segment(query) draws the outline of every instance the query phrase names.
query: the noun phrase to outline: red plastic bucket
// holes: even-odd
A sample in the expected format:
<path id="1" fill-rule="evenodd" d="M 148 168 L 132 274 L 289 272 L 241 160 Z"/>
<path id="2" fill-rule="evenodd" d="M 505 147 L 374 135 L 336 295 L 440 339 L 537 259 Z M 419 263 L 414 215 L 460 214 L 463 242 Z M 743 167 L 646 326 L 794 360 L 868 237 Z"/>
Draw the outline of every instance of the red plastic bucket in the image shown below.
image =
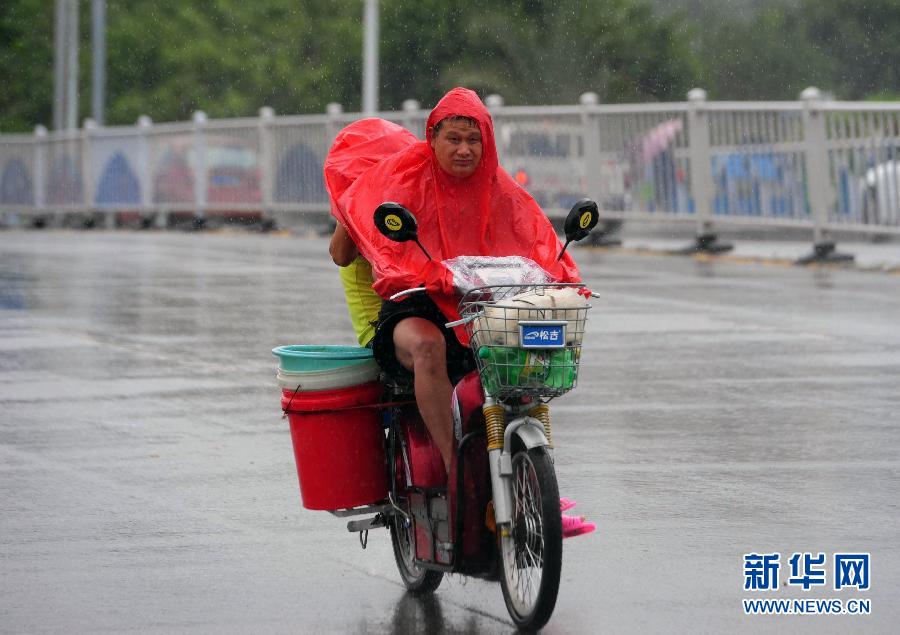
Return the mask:
<path id="1" fill-rule="evenodd" d="M 285 388 L 282 395 L 282 409 L 288 413 L 303 506 L 308 509 L 321 510 L 333 510 L 373 503 L 386 498 L 388 490 L 387 473 L 384 449 L 384 436 L 379 409 L 370 406 L 378 403 L 383 391 L 382 385 L 376 381 L 365 384 L 330 390 L 294 392 Z"/>

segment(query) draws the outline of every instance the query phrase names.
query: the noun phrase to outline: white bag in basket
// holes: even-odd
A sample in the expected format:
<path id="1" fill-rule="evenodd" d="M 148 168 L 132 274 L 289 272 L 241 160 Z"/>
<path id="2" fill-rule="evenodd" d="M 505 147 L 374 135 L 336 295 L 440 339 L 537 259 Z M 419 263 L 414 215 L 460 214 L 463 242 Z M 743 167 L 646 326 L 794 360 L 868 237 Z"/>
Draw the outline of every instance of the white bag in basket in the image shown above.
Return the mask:
<path id="1" fill-rule="evenodd" d="M 566 321 L 566 345 L 581 345 L 584 328 L 584 311 L 578 311 L 587 307 L 587 299 L 573 287 L 539 289 L 519 294 L 501 302 L 499 306 L 485 306 L 484 315 L 474 320 L 475 348 L 485 345 L 519 347 L 519 320 L 551 320 Z"/>

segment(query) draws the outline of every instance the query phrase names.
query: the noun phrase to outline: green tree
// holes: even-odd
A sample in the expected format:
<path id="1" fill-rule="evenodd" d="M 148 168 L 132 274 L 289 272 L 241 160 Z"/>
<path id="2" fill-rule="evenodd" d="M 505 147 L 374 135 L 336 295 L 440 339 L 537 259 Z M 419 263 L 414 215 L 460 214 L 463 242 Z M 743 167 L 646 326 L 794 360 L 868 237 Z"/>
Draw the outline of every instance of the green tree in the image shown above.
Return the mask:
<path id="1" fill-rule="evenodd" d="M 399 24 L 421 23 L 418 36 L 412 39 L 402 32 L 390 37 L 385 46 L 386 68 L 403 69 L 400 82 L 390 87 L 389 98 L 394 101 L 413 95 L 431 97 L 430 104 L 447 88 L 463 84 L 485 92 L 501 93 L 510 104 L 575 103 L 579 95 L 588 90 L 597 91 L 605 102 L 636 100 L 683 98 L 696 68 L 683 31 L 678 30 L 678 18 L 656 19 L 649 5 L 641 0 L 508 0 L 489 2 L 440 2 L 433 0 L 413 4 L 396 0 L 386 3 Z M 399 88 L 406 92 L 402 96 L 394 92 Z"/>
<path id="2" fill-rule="evenodd" d="M 322 112 L 327 101 L 338 101 L 350 108 L 358 107 L 361 39 L 361 3 L 334 3 L 327 0 L 267 0 L 263 2 L 239 2 L 235 0 L 109 0 L 107 7 L 107 124 L 132 124 L 141 113 L 160 121 L 188 119 L 192 111 L 202 109 L 213 117 L 254 115 L 259 107 L 267 104 L 282 113 Z M 52 122 L 54 10 L 46 0 L 6 0 L 8 5 L 0 15 L 0 121 L 0 131 L 30 130 L 35 124 Z M 90 29 L 89 2 L 82 2 L 80 21 L 80 119 L 90 114 Z"/>
<path id="3" fill-rule="evenodd" d="M 839 98 L 855 100 L 876 94 L 900 92 L 900 3 L 896 0 L 857 0 L 850 2 L 839 0 L 803 0 L 792 14 L 797 21 L 802 21 L 807 39 L 830 60 L 831 74 L 829 83 L 820 87 L 832 90 Z"/>
<path id="4" fill-rule="evenodd" d="M 410 96 L 429 106 L 453 85 L 469 85 L 483 92 L 499 92 L 511 103 L 574 103 L 583 91 L 596 90 L 605 102 L 683 98 L 694 73 L 694 61 L 687 44 L 687 35 L 676 18 L 658 19 L 643 0 L 381 0 L 381 106 L 394 109 Z M 360 107 L 363 0 L 339 3 L 328 0 L 191 0 L 107 0 L 107 124 L 131 124 L 143 113 L 157 121 L 186 120 L 198 108 L 212 117 L 252 116 L 265 104 L 282 113 L 322 112 L 327 102 L 337 101 L 350 111 Z M 50 123 L 53 91 L 53 11 L 48 0 L 6 0 L 0 19 L 0 131 L 29 130 L 37 123 Z M 90 3 L 81 2 L 81 103 L 79 119 L 90 114 Z"/>
<path id="5" fill-rule="evenodd" d="M 0 14 L 0 90 L 0 132 L 29 131 L 38 123 L 50 124 L 52 119 L 53 73 L 53 11 L 47 9 L 47 0 L 8 0 Z"/>
<path id="6" fill-rule="evenodd" d="M 466 46 L 465 32 L 469 21 L 468 14 L 479 14 L 489 3 L 478 0 L 471 1 L 459 0 L 382 0 L 380 19 L 381 42 L 380 51 L 380 106 L 384 109 L 399 108 L 403 100 L 410 98 L 417 99 L 424 105 L 433 105 L 449 87 L 441 76 L 442 70 L 458 61 Z"/>
<path id="7" fill-rule="evenodd" d="M 339 101 L 351 106 L 358 104 L 356 87 L 359 75 L 360 15 L 354 3 L 332 3 L 324 0 L 248 2 L 229 0 L 198 0 L 187 4 L 177 0 L 120 0 L 109 5 L 109 121 L 130 123 L 143 112 L 158 120 L 184 120 L 195 110 L 205 110 L 210 117 L 253 116 L 260 106 L 267 105 L 281 113 L 322 112 L 327 101 Z"/>
<path id="8" fill-rule="evenodd" d="M 737 17 L 713 9 L 703 23 L 693 22 L 702 69 L 698 81 L 716 99 L 796 99 L 803 88 L 813 85 L 842 99 L 854 100 L 876 95 L 890 95 L 900 93 L 900 3 L 895 0 L 771 0 L 747 17 Z"/>
<path id="9" fill-rule="evenodd" d="M 830 84 L 831 62 L 826 54 L 807 39 L 801 15 L 778 8 L 770 8 L 759 12 L 748 20 L 723 18 L 717 25 L 706 29 L 699 39 L 699 54 L 703 67 L 697 83 L 707 89 L 711 99 L 728 100 L 796 100 L 803 89 L 813 84 L 824 88 Z"/>

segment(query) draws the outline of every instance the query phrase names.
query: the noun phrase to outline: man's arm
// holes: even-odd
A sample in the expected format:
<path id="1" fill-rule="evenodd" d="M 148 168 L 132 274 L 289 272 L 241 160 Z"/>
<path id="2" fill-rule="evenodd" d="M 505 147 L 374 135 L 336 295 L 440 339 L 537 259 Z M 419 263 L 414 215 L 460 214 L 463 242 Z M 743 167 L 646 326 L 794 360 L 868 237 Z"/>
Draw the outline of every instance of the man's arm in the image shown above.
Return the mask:
<path id="1" fill-rule="evenodd" d="M 335 264 L 342 267 L 350 265 L 359 253 L 355 244 L 344 226 L 338 222 L 330 243 L 329 250 L 331 256 Z"/>

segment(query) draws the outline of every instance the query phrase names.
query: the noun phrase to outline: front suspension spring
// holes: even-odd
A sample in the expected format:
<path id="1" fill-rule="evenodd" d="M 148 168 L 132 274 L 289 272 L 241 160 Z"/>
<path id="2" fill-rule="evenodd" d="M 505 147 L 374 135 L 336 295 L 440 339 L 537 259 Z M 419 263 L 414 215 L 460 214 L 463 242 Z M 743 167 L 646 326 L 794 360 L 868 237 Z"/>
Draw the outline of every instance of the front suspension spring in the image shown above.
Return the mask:
<path id="1" fill-rule="evenodd" d="M 488 451 L 502 449 L 504 441 L 505 419 L 505 413 L 503 408 L 500 404 L 483 405 L 483 412 L 485 420 L 487 443 L 487 447 Z"/>
<path id="2" fill-rule="evenodd" d="M 528 411 L 529 416 L 539 420 L 543 425 L 545 432 L 545 434 L 549 447 L 553 448 L 552 434 L 549 407 L 546 403 L 542 403 Z"/>

